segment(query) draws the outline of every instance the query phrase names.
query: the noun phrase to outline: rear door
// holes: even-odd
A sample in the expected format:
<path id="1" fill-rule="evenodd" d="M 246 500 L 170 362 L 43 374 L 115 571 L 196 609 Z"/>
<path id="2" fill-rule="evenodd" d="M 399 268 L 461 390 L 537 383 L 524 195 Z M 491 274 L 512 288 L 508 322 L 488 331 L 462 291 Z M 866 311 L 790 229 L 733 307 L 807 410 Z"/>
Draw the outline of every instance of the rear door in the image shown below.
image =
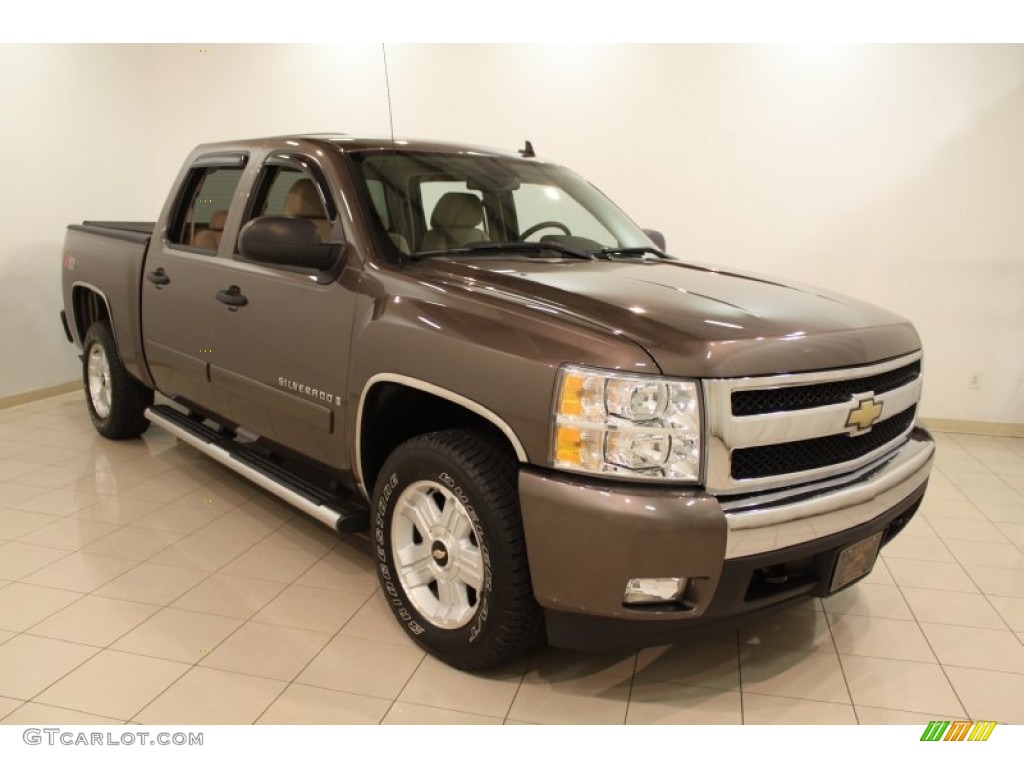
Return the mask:
<path id="1" fill-rule="evenodd" d="M 217 289 L 244 298 L 244 305 L 217 303 L 213 306 L 211 376 L 217 411 L 249 431 L 336 468 L 348 468 L 348 459 L 343 440 L 351 330 L 359 274 L 357 261 L 325 273 L 256 263 L 243 259 L 235 243 L 230 244 L 230 257 L 219 260 Z M 260 216 L 296 216 L 314 220 L 323 242 L 345 242 L 337 206 L 326 173 L 312 158 L 295 153 L 270 155 L 261 167 L 241 225 Z"/>
<path id="2" fill-rule="evenodd" d="M 208 410 L 215 406 L 208 368 L 213 347 L 211 324 L 217 281 L 216 268 L 218 247 L 226 219 L 247 163 L 247 156 L 241 153 L 207 155 L 199 158 L 185 174 L 170 213 L 166 232 L 154 234 L 144 268 L 141 290 L 143 343 L 148 365 L 159 390 L 167 395 Z"/>

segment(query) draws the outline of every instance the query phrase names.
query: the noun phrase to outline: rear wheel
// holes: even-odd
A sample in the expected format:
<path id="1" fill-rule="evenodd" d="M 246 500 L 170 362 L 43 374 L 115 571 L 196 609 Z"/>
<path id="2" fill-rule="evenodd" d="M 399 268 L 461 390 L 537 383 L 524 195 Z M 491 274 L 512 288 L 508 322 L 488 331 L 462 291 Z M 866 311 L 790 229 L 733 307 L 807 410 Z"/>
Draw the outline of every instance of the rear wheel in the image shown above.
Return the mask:
<path id="1" fill-rule="evenodd" d="M 108 321 L 97 321 L 90 326 L 83 342 L 83 382 L 88 410 L 95 427 L 100 434 L 111 439 L 124 439 L 137 437 L 145 432 L 149 424 L 143 413 L 154 401 L 154 392 L 131 376 L 125 369 L 118 352 Z"/>
<path id="2" fill-rule="evenodd" d="M 518 504 L 515 458 L 498 439 L 478 431 L 449 430 L 415 437 L 398 446 L 388 459 L 379 475 L 374 496 L 374 534 L 379 580 L 395 616 L 406 631 L 420 646 L 452 666 L 470 670 L 491 667 L 531 650 L 542 637 L 542 616 L 533 596 Z"/>

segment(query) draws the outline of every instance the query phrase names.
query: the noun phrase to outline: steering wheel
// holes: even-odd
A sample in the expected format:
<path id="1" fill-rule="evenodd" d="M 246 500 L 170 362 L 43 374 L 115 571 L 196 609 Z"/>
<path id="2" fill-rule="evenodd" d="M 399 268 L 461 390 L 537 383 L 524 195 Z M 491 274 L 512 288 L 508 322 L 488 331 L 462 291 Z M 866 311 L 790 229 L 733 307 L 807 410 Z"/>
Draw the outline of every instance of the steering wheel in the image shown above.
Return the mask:
<path id="1" fill-rule="evenodd" d="M 561 229 L 565 235 L 571 236 L 571 231 L 565 224 L 555 221 L 543 221 L 530 227 L 521 233 L 519 237 L 519 241 L 525 241 L 531 235 L 546 228 L 554 228 Z"/>

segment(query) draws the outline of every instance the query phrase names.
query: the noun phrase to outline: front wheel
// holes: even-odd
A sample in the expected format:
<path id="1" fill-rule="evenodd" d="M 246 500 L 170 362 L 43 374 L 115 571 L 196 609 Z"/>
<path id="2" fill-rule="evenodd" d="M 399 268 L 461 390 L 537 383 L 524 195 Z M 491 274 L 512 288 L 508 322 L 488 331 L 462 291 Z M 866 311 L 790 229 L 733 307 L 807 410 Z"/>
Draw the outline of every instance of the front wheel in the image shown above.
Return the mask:
<path id="1" fill-rule="evenodd" d="M 129 374 L 122 363 L 111 328 L 106 321 L 97 321 L 90 326 L 83 341 L 83 381 L 88 409 L 95 428 L 105 437 L 116 440 L 137 437 L 147 430 L 149 423 L 143 413 L 154 402 L 154 392 Z"/>
<path id="2" fill-rule="evenodd" d="M 542 637 L 542 616 L 532 592 L 518 501 L 515 458 L 498 439 L 476 431 L 450 430 L 415 437 L 400 445 L 389 457 L 378 478 L 374 496 L 374 533 L 379 582 L 397 620 L 417 643 L 444 662 L 461 669 L 476 670 L 494 666 L 531 650 Z"/>

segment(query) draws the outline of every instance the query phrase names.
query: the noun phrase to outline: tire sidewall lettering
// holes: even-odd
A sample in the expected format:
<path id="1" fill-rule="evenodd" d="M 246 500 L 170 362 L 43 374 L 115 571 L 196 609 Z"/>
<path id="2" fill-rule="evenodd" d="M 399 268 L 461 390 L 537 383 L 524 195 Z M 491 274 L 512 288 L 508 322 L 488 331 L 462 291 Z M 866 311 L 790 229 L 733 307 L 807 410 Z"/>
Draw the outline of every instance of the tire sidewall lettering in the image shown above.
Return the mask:
<path id="1" fill-rule="evenodd" d="M 484 565 L 484 581 L 481 593 L 480 605 L 476 615 L 469 626 L 469 642 L 475 642 L 484 629 L 489 611 L 488 610 L 489 598 L 493 588 L 493 581 L 490 556 L 487 545 L 487 540 L 483 533 L 479 516 L 475 507 L 463 489 L 449 473 L 442 471 L 437 476 L 438 482 L 446 486 L 459 499 L 466 511 L 472 523 Z"/>

